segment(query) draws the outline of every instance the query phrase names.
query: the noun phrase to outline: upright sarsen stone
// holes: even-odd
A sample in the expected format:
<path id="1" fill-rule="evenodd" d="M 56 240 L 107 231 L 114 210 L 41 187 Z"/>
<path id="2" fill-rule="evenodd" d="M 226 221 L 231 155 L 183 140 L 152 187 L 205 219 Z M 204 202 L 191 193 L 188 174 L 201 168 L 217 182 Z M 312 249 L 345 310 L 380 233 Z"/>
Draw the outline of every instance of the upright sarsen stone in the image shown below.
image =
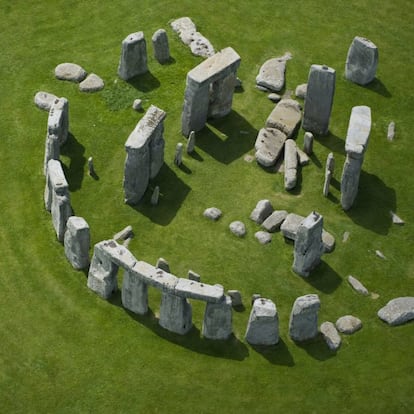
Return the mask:
<path id="1" fill-rule="evenodd" d="M 142 315 L 146 314 L 148 310 L 148 287 L 146 283 L 142 280 L 142 277 L 134 272 L 126 271 L 124 273 L 123 280 L 121 297 L 123 306 L 130 311 L 137 314 Z"/>
<path id="2" fill-rule="evenodd" d="M 168 62 L 170 59 L 170 54 L 167 34 L 164 29 L 159 29 L 153 34 L 152 39 L 153 48 L 154 52 L 154 56 L 158 62 L 162 64 Z"/>
<path id="3" fill-rule="evenodd" d="M 147 54 L 145 37 L 142 31 L 134 33 L 130 34 L 122 41 L 121 55 L 118 70 L 119 77 L 124 80 L 128 80 L 136 76 L 148 72 L 147 61 Z"/>
<path id="4" fill-rule="evenodd" d="M 229 338 L 232 333 L 232 299 L 228 296 L 223 296 L 222 301 L 218 303 L 207 302 L 204 317 L 202 329 L 202 334 L 205 338 L 219 340 L 224 340 Z"/>
<path id="5" fill-rule="evenodd" d="M 87 268 L 89 264 L 90 233 L 89 225 L 83 217 L 71 216 L 67 221 L 67 228 L 64 237 L 64 243 L 65 255 L 74 268 L 78 270 Z"/>
<path id="6" fill-rule="evenodd" d="M 161 300 L 159 322 L 160 326 L 172 332 L 184 335 L 192 328 L 192 307 L 185 297 L 179 297 L 167 290 L 163 290 Z"/>
<path id="7" fill-rule="evenodd" d="M 304 296 L 299 297 L 296 299 L 291 312 L 289 324 L 289 334 L 292 339 L 299 342 L 314 338 L 318 333 L 318 311 L 320 307 L 320 301 L 318 295 L 314 294 L 309 294 Z"/>
<path id="8" fill-rule="evenodd" d="M 335 70 L 325 65 L 312 65 L 309 74 L 307 92 L 304 109 L 303 121 L 302 128 L 317 135 L 327 135 L 329 128 L 329 123 L 333 102 L 335 87 L 335 82 L 336 74 Z"/>

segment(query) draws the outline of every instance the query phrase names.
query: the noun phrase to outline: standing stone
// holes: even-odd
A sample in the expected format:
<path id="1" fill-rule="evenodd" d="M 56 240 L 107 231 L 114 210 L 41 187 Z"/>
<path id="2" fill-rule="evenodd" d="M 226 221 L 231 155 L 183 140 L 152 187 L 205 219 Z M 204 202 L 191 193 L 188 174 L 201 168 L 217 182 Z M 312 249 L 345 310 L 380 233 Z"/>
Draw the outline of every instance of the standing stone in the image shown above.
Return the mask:
<path id="1" fill-rule="evenodd" d="M 250 219 L 254 221 L 255 223 L 260 224 L 270 216 L 274 210 L 272 205 L 270 201 L 266 199 L 262 200 L 260 200 L 256 205 L 256 206 L 253 210 L 250 215 Z"/>
<path id="2" fill-rule="evenodd" d="M 151 205 L 155 206 L 158 205 L 159 200 L 160 190 L 159 186 L 156 186 L 154 189 L 153 193 L 151 197 Z"/>
<path id="3" fill-rule="evenodd" d="M 297 181 L 298 155 L 297 154 L 296 142 L 293 139 L 288 139 L 285 143 L 285 148 L 284 157 L 285 155 L 284 164 L 284 185 L 286 190 L 291 190 L 296 187 Z"/>
<path id="4" fill-rule="evenodd" d="M 187 153 L 190 154 L 194 152 L 196 140 L 195 142 L 195 131 L 191 131 L 189 137 L 188 136 L 187 147 Z"/>
<path id="5" fill-rule="evenodd" d="M 153 48 L 154 52 L 154 56 L 157 61 L 162 64 L 168 62 L 170 59 L 170 54 L 167 34 L 164 29 L 159 29 L 153 34 L 152 39 Z"/>
<path id="6" fill-rule="evenodd" d="M 286 134 L 275 128 L 262 128 L 259 132 L 255 142 L 255 151 L 256 149 L 255 157 L 257 161 L 261 166 L 266 167 L 271 167 L 276 164 L 276 163 L 283 151 L 284 145 L 287 138 Z"/>
<path id="7" fill-rule="evenodd" d="M 148 309 L 148 286 L 137 273 L 126 270 L 123 277 L 122 292 L 122 303 L 123 307 L 136 314 L 143 315 L 147 313 Z"/>
<path id="8" fill-rule="evenodd" d="M 346 139 L 345 148 L 347 154 L 343 169 L 341 181 L 341 205 L 344 210 L 349 210 L 352 206 L 358 192 L 359 179 L 365 152 L 367 148 L 371 125 L 371 111 L 369 107 L 365 106 L 357 106 L 352 108 Z"/>
<path id="9" fill-rule="evenodd" d="M 191 270 L 189 270 L 188 273 L 188 279 L 193 280 L 199 282 L 201 281 L 201 276 L 195 272 Z"/>
<path id="10" fill-rule="evenodd" d="M 378 50 L 375 44 L 366 38 L 356 36 L 353 40 L 348 51 L 345 68 L 345 78 L 360 85 L 365 85 L 371 82 L 375 77 L 378 64 Z"/>
<path id="11" fill-rule="evenodd" d="M 328 170 L 326 170 L 325 173 L 325 178 L 323 188 L 323 195 L 326 197 L 328 197 L 329 193 L 329 189 L 332 176 L 332 173 Z"/>
<path id="12" fill-rule="evenodd" d="M 270 299 L 258 298 L 254 302 L 250 315 L 245 336 L 247 342 L 253 345 L 276 345 L 279 341 L 279 321 L 276 306 Z"/>
<path id="13" fill-rule="evenodd" d="M 227 295 L 231 298 L 231 302 L 233 307 L 238 307 L 243 306 L 241 293 L 237 290 L 228 290 Z"/>
<path id="14" fill-rule="evenodd" d="M 313 151 L 313 145 L 314 137 L 312 133 L 310 132 L 305 132 L 304 137 L 304 148 L 303 146 L 304 152 L 308 155 L 312 155 Z"/>
<path id="15" fill-rule="evenodd" d="M 325 65 L 312 65 L 309 74 L 307 92 L 305 103 L 302 128 L 306 130 L 318 135 L 327 135 L 329 128 L 329 121 L 332 108 L 335 88 L 335 80 L 336 74 L 335 70 Z"/>
<path id="16" fill-rule="evenodd" d="M 293 271 L 298 274 L 304 277 L 308 277 L 313 269 L 320 263 L 324 248 L 322 240 L 323 220 L 323 216 L 315 212 L 313 212 L 302 221 L 297 232 L 294 248 L 294 256 Z"/>
<path id="17" fill-rule="evenodd" d="M 175 154 L 174 159 L 174 164 L 178 166 L 179 166 L 182 164 L 183 152 L 183 145 L 182 143 L 178 143 L 176 146 Z"/>
<path id="18" fill-rule="evenodd" d="M 72 216 L 68 218 L 66 225 L 66 231 L 64 237 L 64 248 L 66 257 L 75 269 L 78 270 L 87 268 L 89 264 L 90 232 L 88 223 L 82 217 Z"/>
<path id="19" fill-rule="evenodd" d="M 161 257 L 157 260 L 156 266 L 155 267 L 159 269 L 161 269 L 168 273 L 170 273 L 170 267 L 168 261 Z"/>
<path id="20" fill-rule="evenodd" d="M 395 136 L 395 122 L 393 121 L 389 123 L 387 131 L 387 138 L 389 141 L 393 141 Z"/>
<path id="21" fill-rule="evenodd" d="M 327 197 L 329 193 L 329 188 L 331 179 L 333 175 L 335 163 L 334 157 L 333 153 L 329 153 L 326 162 L 325 174 L 325 178 L 323 190 L 323 194 L 326 198 Z"/>
<path id="22" fill-rule="evenodd" d="M 122 41 L 121 55 L 118 70 L 119 77 L 124 80 L 128 80 L 136 76 L 148 72 L 147 63 L 147 56 L 146 43 L 143 32 L 141 31 L 130 34 Z"/>
<path id="23" fill-rule="evenodd" d="M 192 327 L 192 309 L 191 305 L 186 298 L 178 297 L 167 290 L 163 290 L 161 300 L 159 322 L 160 326 L 172 332 L 183 335 L 187 333 Z"/>
<path id="24" fill-rule="evenodd" d="M 205 338 L 217 340 L 226 340 L 232 335 L 232 299 L 228 296 L 223 296 L 222 302 L 216 303 L 207 302 L 204 317 L 202 328 L 202 334 Z"/>
<path id="25" fill-rule="evenodd" d="M 291 312 L 289 324 L 289 334 L 292 339 L 299 342 L 311 339 L 317 336 L 318 332 L 318 311 L 320 307 L 320 301 L 318 295 L 314 294 L 310 294 L 299 297 L 296 299 Z"/>

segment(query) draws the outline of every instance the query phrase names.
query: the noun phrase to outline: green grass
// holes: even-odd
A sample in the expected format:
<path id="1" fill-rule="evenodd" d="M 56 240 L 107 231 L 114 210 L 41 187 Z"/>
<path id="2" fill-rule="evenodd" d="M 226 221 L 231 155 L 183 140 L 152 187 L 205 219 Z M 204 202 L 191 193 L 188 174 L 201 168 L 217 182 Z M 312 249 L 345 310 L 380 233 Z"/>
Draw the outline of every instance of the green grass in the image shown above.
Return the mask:
<path id="1" fill-rule="evenodd" d="M 413 402 L 413 324 L 391 328 L 378 319 L 375 312 L 393 297 L 414 295 L 413 208 L 414 181 L 412 177 L 413 85 L 413 3 L 408 1 L 288 2 L 209 1 L 197 4 L 192 1 L 64 1 L 46 2 L 1 0 L 0 9 L 3 48 L 0 57 L 0 240 L 2 249 L 0 263 L 0 340 L 0 412 L 97 412 L 227 412 L 409 412 Z M 42 171 L 47 114 L 34 107 L 33 96 L 41 89 L 69 99 L 71 138 L 61 151 L 75 212 L 89 222 L 93 244 L 108 238 L 129 223 L 137 234 L 129 246 L 135 257 L 153 263 L 161 256 L 169 260 L 173 273 L 184 278 L 191 267 L 207 283 L 222 283 L 226 289 L 240 289 L 247 309 L 233 314 L 234 338 L 224 343 L 204 340 L 200 333 L 204 309 L 202 303 L 193 301 L 194 329 L 182 338 L 158 327 L 159 292 L 150 290 L 150 315 L 139 318 L 121 308 L 119 294 L 107 303 L 87 289 L 85 273 L 72 270 L 54 234 L 50 216 L 43 208 L 44 177 Z M 298 191 L 284 192 L 282 175 L 269 173 L 243 159 L 253 152 L 255 137 L 274 105 L 254 87 L 254 81 L 260 65 L 268 58 L 288 52 L 294 56 L 287 64 L 286 91 L 306 81 L 311 63 L 328 64 L 338 72 L 329 136 L 317 139 L 311 164 L 303 168 Z M 186 72 L 199 63 L 168 26 L 171 19 L 188 15 L 218 50 L 232 45 L 242 58 L 239 74 L 245 90 L 234 95 L 233 111 L 227 118 L 211 122 L 197 137 L 197 156 L 184 158 L 184 170 L 173 166 L 174 146 L 182 141 L 180 122 Z M 269 198 L 275 207 L 304 215 L 315 209 L 324 215 L 325 228 L 337 238 L 336 251 L 323 257 L 323 263 L 307 281 L 291 272 L 293 249 L 276 233 L 270 245 L 260 246 L 253 236 L 258 227 L 247 219 L 258 199 Z M 161 185 L 160 206 L 150 207 L 148 197 L 135 209 L 124 204 L 122 186 L 125 140 L 143 114 L 129 108 L 135 98 L 143 99 L 145 110 L 153 103 L 169 113 L 165 122 L 165 165 L 151 186 Z M 296 296 L 317 292 L 321 299 L 320 321 L 334 320 L 347 313 L 362 319 L 364 328 L 352 336 L 345 336 L 338 354 L 331 353 L 320 338 L 300 347 L 287 336 L 289 313 Z M 372 107 L 372 128 L 355 207 L 346 214 L 340 208 L 339 182 L 344 158 L 344 143 L 351 107 L 364 104 Z M 249 297 L 256 291 L 276 302 L 279 311 L 281 343 L 272 349 L 254 349 L 243 340 L 250 308 Z M 370 38 L 379 48 L 380 60 L 376 80 L 366 89 L 346 81 L 343 76 L 346 53 L 355 34 Z M 117 78 L 120 43 L 127 34 L 143 29 L 147 40 L 149 74 L 129 84 Z M 54 80 L 53 67 L 62 62 L 73 61 L 104 78 L 105 90 L 95 94 L 80 93 L 76 84 Z M 173 64 L 161 66 L 152 58 L 151 35 L 161 27 L 168 31 Z M 333 150 L 337 164 L 330 198 L 321 196 L 326 155 Z M 360 297 L 350 289 L 345 278 L 352 273 L 380 298 Z M 230 235 L 227 224 L 236 219 L 245 221 L 249 233 L 243 241 Z M 224 215 L 217 224 L 205 221 L 202 210 L 213 205 L 223 209 Z M 87 176 L 86 158 L 93 156 L 99 181 Z M 387 124 L 394 119 L 397 129 L 395 143 L 386 141 Z M 389 214 L 391 208 L 407 222 L 400 227 L 391 224 Z M 377 248 L 388 258 L 384 262 L 374 255 Z M 350 231 L 348 243 L 341 242 L 344 231 Z M 302 147 L 304 133 L 300 130 L 297 140 Z"/>

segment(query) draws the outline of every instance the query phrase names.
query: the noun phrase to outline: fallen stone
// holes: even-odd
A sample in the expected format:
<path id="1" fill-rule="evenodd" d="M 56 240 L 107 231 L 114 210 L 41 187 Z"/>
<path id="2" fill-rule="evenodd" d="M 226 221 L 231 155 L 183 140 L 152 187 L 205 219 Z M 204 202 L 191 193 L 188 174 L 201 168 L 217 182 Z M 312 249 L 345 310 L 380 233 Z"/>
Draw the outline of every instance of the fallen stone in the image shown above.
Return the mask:
<path id="1" fill-rule="evenodd" d="M 302 116 L 300 104 L 296 101 L 291 99 L 282 99 L 275 107 L 269 116 L 266 121 L 265 128 L 274 128 L 280 130 L 290 138 L 295 134 L 300 124 Z"/>
<path id="2" fill-rule="evenodd" d="M 301 150 L 297 147 L 296 150 L 297 150 L 298 162 L 300 166 L 304 166 L 309 164 L 310 160 L 309 156 L 303 151 Z"/>
<path id="3" fill-rule="evenodd" d="M 155 267 L 158 269 L 160 269 L 168 273 L 170 273 L 170 267 L 168 261 L 161 257 L 161 258 L 158 259 Z"/>
<path id="4" fill-rule="evenodd" d="M 255 237 L 259 242 L 261 244 L 266 244 L 270 243 L 272 239 L 272 235 L 270 233 L 263 231 L 259 231 L 255 233 Z"/>
<path id="5" fill-rule="evenodd" d="M 393 141 L 395 136 L 395 122 L 393 121 L 389 123 L 387 131 L 387 138 L 389 141 Z"/>
<path id="6" fill-rule="evenodd" d="M 271 91 L 279 92 L 284 87 L 285 81 L 286 60 L 284 57 L 280 57 L 267 60 L 261 67 L 258 74 L 256 78 L 256 84 L 265 88 Z"/>
<path id="7" fill-rule="evenodd" d="M 270 93 L 268 96 L 268 99 L 275 103 L 279 102 L 281 100 L 281 96 L 278 94 L 274 93 Z"/>
<path id="8" fill-rule="evenodd" d="M 269 89 L 267 88 L 256 84 L 256 89 L 260 90 L 258 91 L 269 92 Z"/>
<path id="9" fill-rule="evenodd" d="M 361 320 L 351 315 L 346 315 L 342 317 L 341 317 L 336 321 L 335 325 L 338 331 L 345 334 L 352 334 L 362 328 L 362 324 Z"/>
<path id="10" fill-rule="evenodd" d="M 215 207 L 209 207 L 211 208 L 207 208 L 203 213 L 203 216 L 209 219 L 216 221 L 222 216 L 222 211 L 219 209 Z"/>
<path id="11" fill-rule="evenodd" d="M 323 335 L 324 339 L 328 346 L 330 350 L 335 351 L 340 347 L 341 343 L 341 338 L 335 326 L 332 322 L 323 322 L 320 327 L 320 331 Z"/>
<path id="12" fill-rule="evenodd" d="M 142 100 L 140 99 L 135 99 L 132 106 L 134 110 L 139 111 L 143 110 L 142 109 Z"/>
<path id="13" fill-rule="evenodd" d="M 79 90 L 83 92 L 94 92 L 102 90 L 104 87 L 104 81 L 97 75 L 93 73 L 90 73 L 86 78 L 86 79 L 79 83 Z"/>
<path id="14" fill-rule="evenodd" d="M 297 183 L 297 175 L 298 159 L 296 142 L 292 139 L 288 139 L 285 143 L 284 160 L 284 186 L 286 190 L 291 190 L 295 188 Z"/>
<path id="15" fill-rule="evenodd" d="M 376 250 L 375 252 L 376 256 L 380 258 L 381 259 L 386 260 L 386 257 L 380 250 Z"/>
<path id="16" fill-rule="evenodd" d="M 307 88 L 307 83 L 303 84 L 301 84 L 296 87 L 295 91 L 295 95 L 297 98 L 304 99 L 306 98 Z"/>
<path id="17" fill-rule="evenodd" d="M 243 305 L 242 300 L 241 293 L 237 290 L 229 290 L 228 289 L 227 294 L 231 299 L 233 308 L 234 307 L 239 307 Z"/>
<path id="18" fill-rule="evenodd" d="M 229 226 L 230 231 L 235 235 L 239 237 L 244 237 L 246 233 L 246 229 L 244 223 L 243 223 L 240 221 L 233 221 Z"/>
<path id="19" fill-rule="evenodd" d="M 262 224 L 264 220 L 270 216 L 274 210 L 272 205 L 270 201 L 266 199 L 259 201 L 256 206 L 253 210 L 250 215 L 250 219 L 256 223 L 258 224 Z"/>
<path id="20" fill-rule="evenodd" d="M 275 210 L 274 212 L 263 221 L 262 226 L 265 230 L 271 233 L 273 233 L 279 230 L 281 225 L 286 218 L 288 214 L 288 212 L 284 210 Z"/>
<path id="21" fill-rule="evenodd" d="M 404 220 L 403 220 L 397 215 L 392 211 L 390 211 L 390 213 L 392 220 L 393 224 L 403 225 L 405 224 Z"/>
<path id="22" fill-rule="evenodd" d="M 41 91 L 37 92 L 34 98 L 34 102 L 36 106 L 40 109 L 47 111 L 49 111 L 52 105 L 58 97 L 53 94 L 46 92 Z"/>
<path id="23" fill-rule="evenodd" d="M 157 61 L 162 64 L 166 63 L 170 61 L 170 55 L 168 39 L 167 32 L 163 29 L 159 29 L 153 34 L 152 39 L 153 48 L 154 52 L 154 56 Z"/>
<path id="24" fill-rule="evenodd" d="M 201 276 L 197 273 L 191 270 L 189 270 L 188 273 L 188 279 L 198 282 L 201 282 Z"/>
<path id="25" fill-rule="evenodd" d="M 391 300 L 382 308 L 377 313 L 378 317 L 392 326 L 395 326 L 403 324 L 414 319 L 414 297 L 400 297 Z"/>
<path id="26" fill-rule="evenodd" d="M 312 133 L 310 132 L 305 132 L 304 137 L 304 145 L 303 149 L 306 154 L 308 155 L 312 155 L 313 151 L 313 145 L 314 137 Z"/>
<path id="27" fill-rule="evenodd" d="M 289 334 L 292 339 L 299 342 L 311 339 L 317 336 L 318 332 L 318 313 L 320 306 L 320 301 L 318 295 L 314 294 L 309 294 L 297 298 L 294 303 L 290 316 L 289 325 Z"/>
<path id="28" fill-rule="evenodd" d="M 64 237 L 64 248 L 66 257 L 74 268 L 78 270 L 87 268 L 89 265 L 90 232 L 88 223 L 81 217 L 72 216 L 68 218 L 66 225 L 66 231 Z"/>
<path id="29" fill-rule="evenodd" d="M 126 81 L 141 74 L 148 72 L 146 42 L 143 31 L 129 34 L 122 42 L 121 49 L 121 54 L 118 69 L 118 76 L 122 79 Z"/>
<path id="30" fill-rule="evenodd" d="M 255 147 L 256 151 L 255 156 L 258 163 L 264 167 L 270 167 L 276 164 L 277 161 L 282 153 L 287 136 L 282 132 L 277 129 L 273 128 L 262 128 L 259 132 L 255 143 Z"/>
<path id="31" fill-rule="evenodd" d="M 192 54 L 196 56 L 200 56 L 205 58 L 213 56 L 215 53 L 214 47 L 208 39 L 200 33 L 196 32 L 194 35 L 194 40 L 191 42 L 190 47 Z"/>
<path id="32" fill-rule="evenodd" d="M 350 275 L 348 277 L 348 281 L 354 290 L 363 295 L 369 295 L 369 291 L 366 288 L 359 280 L 354 277 Z"/>
<path id="33" fill-rule="evenodd" d="M 115 241 L 120 240 L 125 240 L 130 237 L 133 236 L 133 230 L 131 225 L 129 225 L 114 235 L 113 238 Z"/>
<path id="34" fill-rule="evenodd" d="M 79 82 L 83 81 L 86 77 L 87 73 L 82 67 L 74 63 L 62 63 L 57 65 L 55 69 L 55 78 L 62 80 L 66 80 L 75 82 Z"/>

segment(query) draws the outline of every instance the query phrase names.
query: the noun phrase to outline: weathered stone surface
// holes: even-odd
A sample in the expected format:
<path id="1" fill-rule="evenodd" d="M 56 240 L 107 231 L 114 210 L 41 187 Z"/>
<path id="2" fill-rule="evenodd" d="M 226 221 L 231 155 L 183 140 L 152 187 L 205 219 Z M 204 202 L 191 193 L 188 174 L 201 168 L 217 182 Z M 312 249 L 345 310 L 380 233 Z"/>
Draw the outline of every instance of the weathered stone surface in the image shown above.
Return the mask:
<path id="1" fill-rule="evenodd" d="M 286 190 L 291 190 L 296 187 L 297 179 L 297 174 L 298 160 L 296 143 L 293 139 L 289 139 L 285 141 L 284 162 L 284 185 Z"/>
<path id="2" fill-rule="evenodd" d="M 274 93 L 270 93 L 268 96 L 268 99 L 275 103 L 279 102 L 281 100 L 281 96 L 278 94 Z"/>
<path id="3" fill-rule="evenodd" d="M 177 143 L 175 153 L 174 160 L 174 164 L 178 166 L 179 166 L 182 164 L 183 152 L 183 144 L 181 143 Z"/>
<path id="4" fill-rule="evenodd" d="M 251 299 L 251 305 L 253 306 L 254 303 L 256 299 L 258 299 L 262 297 L 262 295 L 257 293 L 253 293 L 255 294 L 252 294 Z"/>
<path id="5" fill-rule="evenodd" d="M 366 38 L 356 36 L 351 43 L 346 60 L 345 69 L 345 78 L 360 85 L 365 85 L 371 82 L 375 77 L 378 64 L 378 50 L 375 44 Z"/>
<path id="6" fill-rule="evenodd" d="M 64 237 L 64 248 L 66 257 L 74 268 L 78 270 L 87 268 L 89 264 L 90 233 L 89 225 L 82 217 L 72 216 L 68 218 L 66 225 L 66 231 Z"/>
<path id="7" fill-rule="evenodd" d="M 279 130 L 286 134 L 288 138 L 293 137 L 299 126 L 302 118 L 301 108 L 300 104 L 296 101 L 291 99 L 282 99 L 275 107 L 268 117 L 266 121 L 265 128 L 274 128 Z"/>
<path id="8" fill-rule="evenodd" d="M 323 195 L 328 198 L 330 182 L 332 178 L 334 170 L 335 162 L 333 153 L 329 153 L 326 161 L 325 174 L 325 178 L 323 190 Z"/>
<path id="9" fill-rule="evenodd" d="M 154 56 L 157 61 L 162 64 L 170 61 L 170 53 L 167 32 L 163 29 L 159 29 L 153 34 L 152 39 L 153 48 L 154 52 Z"/>
<path id="10" fill-rule="evenodd" d="M 307 83 L 303 84 L 301 84 L 296 87 L 295 91 L 295 95 L 297 98 L 304 99 L 306 98 L 307 88 Z"/>
<path id="11" fill-rule="evenodd" d="M 201 276 L 197 273 L 191 270 L 189 270 L 188 273 L 188 279 L 191 280 L 198 282 L 201 282 Z"/>
<path id="12" fill-rule="evenodd" d="M 135 99 L 132 106 L 134 110 L 139 111 L 141 111 L 143 109 L 142 106 L 142 99 Z"/>
<path id="13" fill-rule="evenodd" d="M 190 279 L 179 278 L 178 282 L 175 286 L 174 290 L 175 290 L 174 294 L 178 296 L 187 298 L 200 300 L 213 303 L 218 303 L 222 301 L 224 294 L 224 288 L 220 285 L 211 285 L 203 283 L 198 282 Z"/>
<path id="14" fill-rule="evenodd" d="M 49 111 L 53 102 L 59 98 L 55 95 L 47 92 L 42 91 L 38 91 L 40 92 L 37 92 L 34 98 L 34 102 L 36 106 L 40 109 L 47 111 Z"/>
<path id="15" fill-rule="evenodd" d="M 87 161 L 88 169 L 88 175 L 93 176 L 91 177 L 96 176 L 96 172 L 94 166 L 93 157 L 89 157 Z"/>
<path id="16" fill-rule="evenodd" d="M 296 150 L 297 151 L 298 163 L 300 166 L 304 166 L 309 164 L 310 160 L 309 156 L 303 151 L 301 150 L 297 147 Z"/>
<path id="17" fill-rule="evenodd" d="M 284 210 L 275 210 L 274 212 L 263 221 L 262 226 L 265 230 L 271 233 L 275 232 L 279 230 L 281 225 L 286 218 L 288 214 L 288 212 Z"/>
<path id="18" fill-rule="evenodd" d="M 210 41 L 204 36 L 201 33 L 197 32 L 194 34 L 194 38 L 190 45 L 191 52 L 196 56 L 200 56 L 206 58 L 213 56 L 214 56 L 215 52 L 214 48 Z"/>
<path id="19" fill-rule="evenodd" d="M 323 219 L 322 215 L 315 212 L 312 212 L 302 221 L 298 228 L 294 248 L 294 260 L 292 268 L 294 272 L 304 277 L 308 277 L 313 269 L 320 263 L 324 248 L 323 247 L 322 239 Z"/>
<path id="20" fill-rule="evenodd" d="M 341 317 L 336 321 L 335 325 L 338 331 L 345 334 L 352 334 L 362 328 L 362 324 L 361 320 L 351 315 L 346 315 Z"/>
<path id="21" fill-rule="evenodd" d="M 347 155 L 343 169 L 341 181 L 341 205 L 344 210 L 348 210 L 352 207 L 358 192 L 359 178 L 364 156 L 368 143 L 371 124 L 371 112 L 369 107 L 365 106 L 358 106 L 352 108 L 346 139 L 345 148 Z"/>
<path id="22" fill-rule="evenodd" d="M 273 345 L 279 343 L 279 321 L 276 306 L 270 299 L 259 298 L 254 301 L 252 310 L 251 311 L 245 336 L 247 342 L 253 345 Z"/>
<path id="23" fill-rule="evenodd" d="M 283 89 L 285 82 L 286 59 L 283 57 L 279 57 L 277 58 L 273 58 L 268 60 L 262 65 L 256 78 L 256 84 L 265 88 L 271 91 L 278 92 Z"/>
<path id="24" fill-rule="evenodd" d="M 190 303 L 188 303 L 187 299 L 174 295 L 167 291 L 163 291 L 161 300 L 159 322 L 160 326 L 172 332 L 183 335 L 187 333 L 192 327 L 192 308 Z"/>
<path id="25" fill-rule="evenodd" d="M 305 132 L 304 137 L 304 145 L 303 149 L 306 154 L 308 155 L 312 155 L 313 151 L 313 147 L 314 137 L 312 133 L 310 132 Z"/>
<path id="26" fill-rule="evenodd" d="M 330 253 L 334 250 L 336 242 L 336 241 L 333 235 L 325 230 L 323 230 L 322 233 L 322 240 L 324 249 L 324 253 Z"/>
<path id="27" fill-rule="evenodd" d="M 157 267 L 155 267 L 143 261 L 137 261 L 134 265 L 130 270 L 137 274 L 143 281 L 149 285 L 154 287 L 163 291 L 167 291 L 174 295 L 175 292 L 175 287 L 178 282 L 178 278 L 167 271 Z"/>
<path id="28" fill-rule="evenodd" d="M 155 206 L 158 205 L 160 193 L 160 189 L 159 186 L 156 186 L 153 191 L 150 202 L 151 204 L 151 205 Z"/>
<path id="29" fill-rule="evenodd" d="M 159 258 L 158 259 L 155 267 L 158 269 L 161 269 L 165 271 L 166 272 L 170 273 L 170 269 L 169 262 L 165 259 L 161 257 Z"/>
<path id="30" fill-rule="evenodd" d="M 414 297 L 400 297 L 391 300 L 382 308 L 377 313 L 378 317 L 392 326 L 400 325 L 405 323 L 414 319 Z"/>
<path id="31" fill-rule="evenodd" d="M 217 221 L 222 215 L 222 211 L 219 209 L 215 207 L 209 207 L 211 208 L 207 208 L 203 213 L 203 216 L 214 221 Z"/>
<path id="32" fill-rule="evenodd" d="M 307 92 L 305 103 L 302 128 L 317 135 L 324 135 L 328 134 L 330 116 L 332 107 L 335 88 L 335 80 L 336 74 L 335 70 L 325 65 L 312 65 L 310 69 L 308 81 Z"/>
<path id="33" fill-rule="evenodd" d="M 83 92 L 94 92 L 102 90 L 104 87 L 104 81 L 97 75 L 93 73 L 92 73 L 85 77 L 87 78 L 80 83 L 79 84 L 79 90 Z"/>
<path id="34" fill-rule="evenodd" d="M 348 276 L 348 281 L 354 290 L 363 295 L 369 295 L 369 292 L 363 284 L 357 279 L 351 275 Z"/>
<path id="35" fill-rule="evenodd" d="M 395 122 L 393 121 L 389 123 L 387 131 L 387 138 L 389 141 L 393 141 L 395 136 Z"/>
<path id="36" fill-rule="evenodd" d="M 66 80 L 75 82 L 79 82 L 83 81 L 86 77 L 87 73 L 82 67 L 77 64 L 73 63 L 62 63 L 55 67 L 55 78 L 62 80 Z"/>
<path id="37" fill-rule="evenodd" d="M 133 272 L 125 271 L 123 276 L 122 293 L 122 303 L 123 307 L 136 314 L 143 315 L 148 312 L 148 285 L 144 282 L 140 276 Z"/>
<path id="38" fill-rule="evenodd" d="M 255 237 L 259 242 L 261 244 L 266 244 L 270 243 L 272 239 L 272 235 L 269 233 L 265 231 L 259 231 L 255 233 Z"/>
<path id="39" fill-rule="evenodd" d="M 299 342 L 314 338 L 318 333 L 318 313 L 320 306 L 320 301 L 318 295 L 314 294 L 310 294 L 296 298 L 290 315 L 289 328 L 289 334 L 292 339 Z"/>
<path id="40" fill-rule="evenodd" d="M 121 79 L 128 80 L 134 77 L 147 72 L 148 71 L 147 62 L 146 40 L 142 31 L 130 34 L 122 41 L 120 61 L 118 68 L 118 74 Z"/>
<path id="41" fill-rule="evenodd" d="M 228 297 L 232 298 L 231 299 L 232 305 L 234 307 L 238 307 L 243 306 L 241 293 L 237 290 L 228 290 L 227 293 Z"/>
<path id="42" fill-rule="evenodd" d="M 282 224 L 281 223 L 280 229 L 284 237 L 288 238 L 289 239 L 294 240 L 296 239 L 297 231 L 301 223 L 304 219 L 304 217 L 296 214 L 294 213 L 289 213 L 286 217 Z"/>
<path id="43" fill-rule="evenodd" d="M 205 338 L 217 340 L 226 340 L 232 335 L 232 299 L 228 296 L 223 296 L 220 302 L 216 303 L 207 302 L 202 327 L 202 334 Z"/>
<path id="44" fill-rule="evenodd" d="M 335 351 L 340 347 L 341 343 L 341 338 L 335 326 L 332 322 L 323 322 L 320 327 L 320 331 L 322 334 L 330 350 Z"/>
<path id="45" fill-rule="evenodd" d="M 246 228 L 243 222 L 239 221 L 233 221 L 229 226 L 230 231 L 235 235 L 239 237 L 244 237 L 246 233 Z"/>
<path id="46" fill-rule="evenodd" d="M 191 131 L 189 136 L 188 139 L 187 143 L 187 147 L 186 149 L 188 154 L 194 153 L 196 140 L 195 135 L 195 131 Z"/>
<path id="47" fill-rule="evenodd" d="M 254 222 L 258 224 L 262 224 L 264 220 L 270 216 L 274 210 L 272 205 L 270 201 L 266 199 L 262 200 L 260 200 L 256 205 L 256 206 L 253 210 L 250 215 L 250 219 L 254 221 Z"/>
<path id="48" fill-rule="evenodd" d="M 328 197 L 329 193 L 330 182 L 332 177 L 332 173 L 329 171 L 325 171 L 325 178 L 323 188 L 323 195 L 326 197 Z"/>
<path id="49" fill-rule="evenodd" d="M 125 240 L 133 235 L 133 229 L 131 225 L 129 225 L 114 235 L 113 238 L 115 241 L 120 240 Z"/>
<path id="50" fill-rule="evenodd" d="M 277 129 L 273 128 L 262 128 L 259 132 L 255 143 L 255 147 L 256 151 L 255 156 L 258 163 L 264 167 L 270 167 L 276 164 L 277 161 L 282 153 L 287 136 L 282 132 Z"/>

